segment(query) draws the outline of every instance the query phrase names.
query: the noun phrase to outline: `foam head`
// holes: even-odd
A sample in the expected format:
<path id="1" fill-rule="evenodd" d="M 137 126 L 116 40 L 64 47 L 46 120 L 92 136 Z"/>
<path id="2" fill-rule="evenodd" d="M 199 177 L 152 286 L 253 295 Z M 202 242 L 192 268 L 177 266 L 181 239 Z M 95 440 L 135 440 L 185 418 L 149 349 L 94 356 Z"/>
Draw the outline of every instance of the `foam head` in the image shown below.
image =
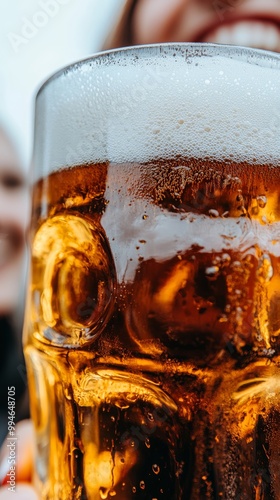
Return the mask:
<path id="1" fill-rule="evenodd" d="M 279 130 L 280 126 L 280 55 L 252 49 L 206 44 L 164 44 L 151 46 L 137 47 L 102 53 L 64 69 L 48 80 L 38 93 L 36 108 L 35 162 L 38 177 L 65 166 L 104 161 L 123 162 L 131 161 L 144 162 L 154 158 L 169 158 L 178 155 L 201 158 L 228 159 L 262 163 L 278 163 L 280 156 Z"/>

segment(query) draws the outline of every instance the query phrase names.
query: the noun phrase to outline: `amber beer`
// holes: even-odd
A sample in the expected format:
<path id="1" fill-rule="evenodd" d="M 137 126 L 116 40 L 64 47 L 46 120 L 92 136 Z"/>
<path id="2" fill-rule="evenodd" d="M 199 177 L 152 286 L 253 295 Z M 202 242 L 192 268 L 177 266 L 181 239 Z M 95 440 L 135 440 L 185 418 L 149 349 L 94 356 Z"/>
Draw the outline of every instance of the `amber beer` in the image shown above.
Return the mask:
<path id="1" fill-rule="evenodd" d="M 229 500 L 278 499 L 280 479 L 280 390 L 278 342 L 280 316 L 279 305 L 280 275 L 280 147 L 273 112 L 280 106 L 279 57 L 253 50 L 213 46 L 168 45 L 131 49 L 100 55 L 69 68 L 48 82 L 37 98 L 37 116 L 44 116 L 46 103 L 53 104 L 48 133 L 40 119 L 35 144 L 35 171 L 31 273 L 25 332 L 25 353 L 29 379 L 31 410 L 37 435 L 36 482 L 42 499 L 190 500 L 223 498 Z M 72 141 L 83 111 L 81 130 L 86 131 L 82 141 Z M 77 80 L 85 87 L 91 81 L 81 102 Z M 65 120 L 65 129 L 58 138 L 56 128 Z M 127 112 L 127 93 L 131 99 L 131 114 Z M 67 91 L 73 103 L 64 107 Z M 176 80 L 178 97 L 171 100 Z M 153 64 L 157 70 L 145 77 Z M 126 90 L 117 98 L 124 82 Z M 99 89 L 105 89 L 103 102 Z"/>

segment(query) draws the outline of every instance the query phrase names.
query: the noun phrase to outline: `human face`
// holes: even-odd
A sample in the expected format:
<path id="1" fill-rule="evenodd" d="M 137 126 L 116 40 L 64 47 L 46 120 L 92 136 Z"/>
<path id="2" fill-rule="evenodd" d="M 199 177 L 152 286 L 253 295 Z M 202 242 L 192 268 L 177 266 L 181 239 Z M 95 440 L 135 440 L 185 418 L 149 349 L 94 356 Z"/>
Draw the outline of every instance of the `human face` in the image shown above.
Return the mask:
<path id="1" fill-rule="evenodd" d="M 280 0 L 155 0 L 138 0 L 135 9 L 132 22 L 133 44 L 168 42 L 208 42 L 239 45 L 254 47 L 280 52 Z"/>
<path id="2" fill-rule="evenodd" d="M 15 307 L 18 299 L 23 266 L 23 260 L 25 248 L 25 238 L 28 216 L 28 196 L 27 187 L 15 152 L 10 142 L 4 133 L 0 129 L 0 316 L 6 315 L 11 313 Z"/>

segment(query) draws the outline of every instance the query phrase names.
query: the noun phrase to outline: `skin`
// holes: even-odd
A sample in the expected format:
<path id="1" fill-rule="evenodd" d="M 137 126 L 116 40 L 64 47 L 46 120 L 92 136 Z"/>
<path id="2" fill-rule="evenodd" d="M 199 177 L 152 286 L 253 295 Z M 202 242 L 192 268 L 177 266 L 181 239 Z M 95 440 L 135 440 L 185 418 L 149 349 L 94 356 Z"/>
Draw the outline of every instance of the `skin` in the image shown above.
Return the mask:
<path id="1" fill-rule="evenodd" d="M 279 0 L 223 0 L 138 0 L 132 18 L 132 44 L 144 44 L 164 42 L 196 42 L 200 41 L 215 42 L 215 30 L 224 25 L 229 31 L 239 20 L 244 20 L 270 24 L 277 32 L 280 25 L 280 5 Z M 8 500 L 12 498 L 16 500 L 39 500 L 34 491 L 27 483 L 32 475 L 32 452 L 30 448 L 30 442 L 34 442 L 34 439 L 30 422 L 24 422 L 18 425 L 18 434 L 23 436 L 19 442 L 17 467 L 18 481 L 16 493 L 9 493 L 6 486 L 0 488 L 0 500 Z M 21 263 L 22 239 L 24 224 L 18 212 L 19 206 L 16 201 L 14 211 L 15 217 L 12 217 L 12 224 L 15 229 L 15 234 L 20 234 L 17 257 Z M 253 37 L 246 45 L 280 51 L 279 49 L 260 45 Z M 6 459 L 2 454 L 1 466 Z M 0 189 L 4 192 L 3 181 Z M 0 268 L 0 282 L 2 280 Z M 0 205 L 0 218 L 1 216 L 1 203 Z M 2 196 L 0 192 L 0 204 Z M 10 276 L 14 276 L 12 270 Z M 6 449 L 4 444 L 2 450 Z"/>
<path id="2" fill-rule="evenodd" d="M 265 2 L 262 0 L 171 0 L 139 0 L 136 5 L 132 21 L 133 43 L 138 44 L 164 42 L 195 42 L 202 41 L 215 42 L 213 30 L 223 25 L 230 29 L 233 24 L 240 20 L 248 20 L 253 21 L 268 22 L 274 25 L 278 29 L 280 25 L 280 7 L 279 0 L 268 0 Z M 257 41 L 249 39 L 246 45 L 259 47 Z"/>
<path id="3" fill-rule="evenodd" d="M 20 279 L 22 275 L 24 254 L 25 250 L 25 239 L 28 220 L 28 190 L 18 157 L 10 141 L 4 132 L 0 129 L 0 284 L 0 316 L 10 315 L 16 308 L 20 286 Z"/>

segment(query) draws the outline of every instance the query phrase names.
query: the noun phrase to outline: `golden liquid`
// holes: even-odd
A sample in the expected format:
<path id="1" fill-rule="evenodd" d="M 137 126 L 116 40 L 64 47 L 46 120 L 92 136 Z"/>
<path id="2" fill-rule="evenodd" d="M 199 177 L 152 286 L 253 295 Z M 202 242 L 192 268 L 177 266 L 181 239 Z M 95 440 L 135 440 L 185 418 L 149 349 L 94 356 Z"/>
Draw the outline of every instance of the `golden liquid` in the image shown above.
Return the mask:
<path id="1" fill-rule="evenodd" d="M 43 499 L 190 500 L 205 499 L 278 499 L 280 479 L 280 420 L 278 360 L 280 316 L 280 236 L 279 169 L 271 166 L 196 161 L 179 158 L 147 164 L 108 164 L 79 166 L 57 172 L 39 182 L 34 191 L 31 281 L 26 326 L 25 352 L 29 376 L 31 409 L 37 433 L 37 481 Z"/>

